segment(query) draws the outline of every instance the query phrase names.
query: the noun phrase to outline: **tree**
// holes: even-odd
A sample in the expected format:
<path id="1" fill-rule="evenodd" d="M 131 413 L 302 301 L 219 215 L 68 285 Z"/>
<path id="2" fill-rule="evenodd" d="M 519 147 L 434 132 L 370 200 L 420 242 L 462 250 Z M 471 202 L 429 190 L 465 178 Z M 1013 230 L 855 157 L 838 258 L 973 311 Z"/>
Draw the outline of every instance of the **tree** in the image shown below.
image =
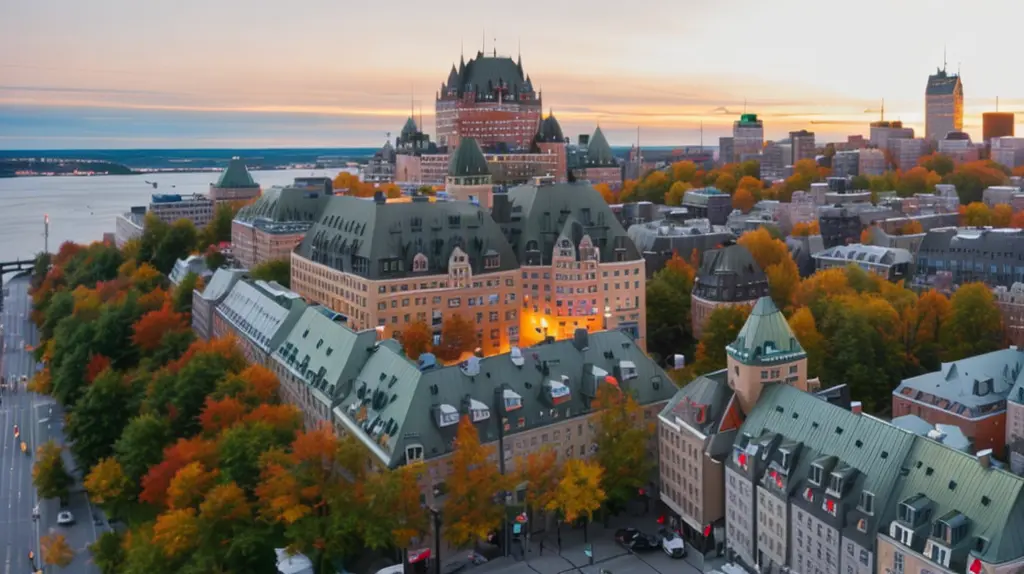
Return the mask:
<path id="1" fill-rule="evenodd" d="M 942 325 L 940 334 L 943 350 L 943 361 L 953 361 L 994 351 L 1002 347 L 1004 338 L 1002 317 L 991 289 L 982 282 L 961 285 L 951 297 L 951 312 L 947 321 Z"/>
<path id="2" fill-rule="evenodd" d="M 815 320 L 813 315 L 808 307 L 801 307 L 789 318 L 788 323 L 795 336 L 807 355 L 808 377 L 813 378 L 821 375 L 824 358 L 824 341 L 817 329 Z"/>
<path id="3" fill-rule="evenodd" d="M 153 528 L 153 543 L 159 547 L 167 558 L 176 559 L 184 556 L 198 545 L 199 528 L 195 508 L 190 508 L 170 510 L 158 516 Z"/>
<path id="4" fill-rule="evenodd" d="M 1015 213 L 1011 220 L 1009 227 L 1017 229 L 1024 229 L 1024 210 L 1019 212 Z"/>
<path id="5" fill-rule="evenodd" d="M 417 360 L 421 354 L 431 351 L 433 340 L 433 332 L 429 326 L 423 321 L 417 321 L 410 324 L 402 333 L 400 338 L 405 352 L 408 357 L 413 360 Z"/>
<path id="6" fill-rule="evenodd" d="M 726 361 L 725 348 L 735 340 L 739 332 L 745 323 L 751 309 L 749 306 L 730 306 L 717 307 L 712 312 L 703 328 L 696 352 L 696 360 L 694 368 L 697 373 L 706 373 L 716 371 L 726 367 Z"/>
<path id="7" fill-rule="evenodd" d="M 922 372 L 939 370 L 940 364 L 940 335 L 952 312 L 951 302 L 949 298 L 933 289 L 920 295 L 913 307 L 903 313 L 904 329 L 903 335 L 906 352 L 910 360 L 918 365 Z"/>
<path id="8" fill-rule="evenodd" d="M 286 259 L 280 259 L 266 261 L 253 267 L 250 272 L 251 277 L 255 280 L 273 281 L 285 287 L 290 287 L 290 260 Z"/>
<path id="9" fill-rule="evenodd" d="M 167 498 L 169 508 L 175 509 L 196 508 L 210 489 L 215 485 L 219 473 L 215 470 L 207 470 L 201 462 L 196 461 L 189 464 L 177 472 L 168 487 Z"/>
<path id="10" fill-rule="evenodd" d="M 965 207 L 961 207 L 962 213 L 962 224 L 966 226 L 987 226 L 992 225 L 992 213 L 988 206 L 980 202 L 974 202 L 969 204 Z"/>
<path id="11" fill-rule="evenodd" d="M 619 509 L 629 500 L 636 496 L 640 488 L 647 484 L 654 464 L 648 454 L 648 442 L 653 433 L 653 426 L 644 420 L 640 406 L 630 394 L 617 385 L 605 383 L 599 386 L 593 406 L 599 412 L 596 416 L 595 442 L 597 447 L 596 460 L 604 470 L 600 478 L 601 489 L 607 496 L 609 505 L 614 509 Z"/>
<path id="12" fill-rule="evenodd" d="M 99 569 L 102 574 L 119 574 L 124 571 L 125 553 L 121 534 L 114 530 L 105 530 L 89 548 L 93 561 Z"/>
<path id="13" fill-rule="evenodd" d="M 692 185 L 686 182 L 680 181 L 676 181 L 671 186 L 665 196 L 664 201 L 665 205 L 676 206 L 681 205 L 686 191 L 692 189 Z"/>
<path id="14" fill-rule="evenodd" d="M 934 172 L 930 171 L 923 167 L 917 166 L 901 173 L 896 188 L 898 195 L 902 197 L 909 197 L 918 194 L 932 193 L 938 183 L 941 183 L 941 177 Z"/>
<path id="15" fill-rule="evenodd" d="M 167 495 L 171 482 L 179 470 L 194 462 L 200 462 L 209 467 L 221 461 L 222 474 L 227 474 L 225 468 L 228 463 L 229 454 L 222 451 L 218 460 L 218 445 L 214 442 L 201 437 L 195 437 L 188 439 L 180 439 L 174 444 L 163 449 L 162 460 L 149 467 L 141 481 L 141 490 L 138 500 L 160 507 L 167 506 Z M 257 464 L 256 460 L 262 451 L 247 451 L 248 461 L 254 468 Z M 253 473 L 258 475 L 258 471 L 254 470 Z M 255 484 L 256 478 L 251 482 Z"/>
<path id="16" fill-rule="evenodd" d="M 558 453 L 553 449 L 547 447 L 517 458 L 515 466 L 520 482 L 528 483 L 525 503 L 535 509 L 547 509 L 554 496 L 562 470 L 558 463 Z"/>
<path id="17" fill-rule="evenodd" d="M 120 464 L 115 458 L 110 457 L 103 459 L 96 464 L 85 478 L 84 485 L 92 501 L 103 506 L 110 511 L 115 510 L 128 500 L 131 485 L 126 477 Z"/>
<path id="18" fill-rule="evenodd" d="M 1008 204 L 999 203 L 1001 204 L 996 204 L 992 210 L 992 225 L 1001 228 L 1006 228 L 1010 226 L 1014 213 L 1013 208 Z"/>
<path id="19" fill-rule="evenodd" d="M 206 266 L 209 270 L 214 271 L 225 266 L 227 262 L 227 258 L 217 246 L 211 245 L 206 250 L 204 254 L 204 261 Z"/>
<path id="20" fill-rule="evenodd" d="M 938 176 L 943 177 L 953 172 L 955 168 L 955 164 L 951 157 L 944 154 L 934 153 L 918 158 L 918 166 L 920 166 L 928 171 L 935 172 Z"/>
<path id="21" fill-rule="evenodd" d="M 623 182 L 623 186 L 619 193 L 617 198 L 619 203 L 625 203 L 639 200 L 636 196 L 637 193 L 638 181 L 634 179 L 628 179 Z"/>
<path id="22" fill-rule="evenodd" d="M 820 235 L 820 229 L 818 221 L 812 221 L 810 222 L 798 222 L 794 224 L 791 233 L 792 236 L 799 237 L 803 237 L 816 235 Z"/>
<path id="23" fill-rule="evenodd" d="M 850 184 L 850 187 L 854 190 L 866 190 L 870 189 L 870 180 L 868 176 L 864 175 L 857 175 L 852 177 Z"/>
<path id="24" fill-rule="evenodd" d="M 125 428 L 121 436 L 114 445 L 114 451 L 126 475 L 133 483 L 137 483 L 151 466 L 160 462 L 163 449 L 167 445 L 171 438 L 170 428 L 166 420 L 158 418 L 152 414 L 143 414 L 132 419 Z"/>
<path id="25" fill-rule="evenodd" d="M 675 252 L 663 269 L 659 270 L 646 284 L 646 299 L 648 349 L 660 357 L 666 357 L 679 351 L 689 345 L 691 333 L 690 308 L 690 294 L 692 290 L 695 274 L 694 269 Z"/>
<path id="26" fill-rule="evenodd" d="M 165 275 L 171 271 L 176 261 L 185 257 L 195 250 L 198 244 L 198 233 L 192 221 L 188 219 L 180 219 L 172 224 L 157 245 L 151 260 L 154 267 Z"/>
<path id="27" fill-rule="evenodd" d="M 714 186 L 723 192 L 731 195 L 737 188 L 737 182 L 735 177 L 730 173 L 722 173 L 715 179 Z"/>
<path id="28" fill-rule="evenodd" d="M 178 332 L 188 329 L 189 325 L 186 316 L 175 311 L 168 301 L 161 309 L 144 314 L 133 326 L 133 333 L 132 342 L 146 352 L 153 352 L 159 347 L 163 338 L 167 333 Z"/>
<path id="29" fill-rule="evenodd" d="M 111 364 L 109 358 L 97 354 L 95 355 L 91 355 L 85 370 L 85 379 L 87 383 L 93 383 L 97 377 L 107 369 L 108 369 Z"/>
<path id="30" fill-rule="evenodd" d="M 376 473 L 369 479 L 367 487 L 370 494 L 369 498 L 368 515 L 377 518 L 367 522 L 363 536 L 374 547 L 382 547 L 386 545 L 395 548 L 408 548 L 414 539 L 421 538 L 429 531 L 430 523 L 426 509 L 420 501 L 420 489 L 417 476 L 423 469 L 417 464 L 407 464 L 397 469 Z"/>
<path id="31" fill-rule="evenodd" d="M 614 193 L 611 189 L 609 185 L 605 183 L 598 183 L 593 186 L 595 190 L 599 193 L 604 201 L 608 204 L 612 204 L 616 203 L 616 198 Z"/>
<path id="32" fill-rule="evenodd" d="M 696 177 L 697 171 L 697 166 L 693 161 L 687 160 L 676 162 L 671 164 L 672 178 L 674 181 L 679 182 L 692 183 Z"/>
<path id="33" fill-rule="evenodd" d="M 545 508 L 551 511 L 559 512 L 567 522 L 573 523 L 580 518 L 584 518 L 589 522 L 592 518 L 593 513 L 600 508 L 606 498 L 606 494 L 602 487 L 602 482 L 604 478 L 604 470 L 599 464 L 581 459 L 572 458 L 566 462 L 557 480 L 555 489 Z"/>
<path id="34" fill-rule="evenodd" d="M 435 346 L 434 351 L 440 361 L 451 362 L 460 359 L 465 353 L 470 352 L 477 347 L 476 327 L 472 322 L 455 313 L 444 320 L 439 344 Z"/>
<path id="35" fill-rule="evenodd" d="M 36 454 L 36 461 L 32 470 L 33 484 L 37 490 L 40 497 L 45 499 L 56 498 L 66 500 L 68 496 L 68 489 L 75 481 L 66 468 L 62 454 L 64 449 L 51 440 L 38 447 Z"/>
<path id="36" fill-rule="evenodd" d="M 204 432 L 215 435 L 241 421 L 246 413 L 246 408 L 240 401 L 232 397 L 217 399 L 211 396 L 207 396 L 205 404 L 199 417 L 199 422 Z"/>
<path id="37" fill-rule="evenodd" d="M 236 215 L 239 206 L 223 202 L 217 204 L 214 213 L 213 217 L 200 233 L 199 240 L 200 247 L 206 247 L 222 243 L 231 241 L 232 222 Z"/>
<path id="38" fill-rule="evenodd" d="M 923 228 L 919 220 L 911 220 L 900 227 L 898 235 L 911 235 L 923 233 Z"/>
<path id="39" fill-rule="evenodd" d="M 981 201 L 983 190 L 991 186 L 1005 185 L 1008 180 L 1006 173 L 996 163 L 986 160 L 969 162 L 958 165 L 946 178 L 948 183 L 956 186 L 961 205 L 966 205 L 973 202 Z"/>
<path id="40" fill-rule="evenodd" d="M 464 416 L 460 421 L 455 440 L 455 447 L 451 456 L 451 471 L 447 481 L 448 491 L 443 510 L 446 524 L 445 536 L 451 545 L 459 547 L 485 539 L 488 534 L 501 526 L 505 507 L 498 503 L 498 494 L 506 489 L 505 479 L 489 459 L 495 449 L 480 444 L 478 432 L 468 417 Z"/>
<path id="41" fill-rule="evenodd" d="M 732 196 L 732 207 L 746 213 L 750 212 L 756 203 L 757 201 L 753 194 L 746 188 L 740 186 Z"/>
<path id="42" fill-rule="evenodd" d="M 201 291 L 202 281 L 200 277 L 195 273 L 189 272 L 175 288 L 173 294 L 173 307 L 175 312 L 182 313 L 191 313 L 193 293 L 197 288 Z"/>
<path id="43" fill-rule="evenodd" d="M 784 242 L 773 237 L 768 229 L 761 227 L 755 230 L 746 232 L 739 238 L 738 243 L 748 249 L 757 263 L 767 275 L 772 298 L 780 309 L 785 309 L 792 305 L 795 292 L 800 280 L 799 271 L 789 252 L 788 248 Z"/>
<path id="44" fill-rule="evenodd" d="M 42 560 L 44 564 L 53 566 L 64 567 L 70 565 L 74 558 L 74 551 L 68 543 L 63 535 L 59 534 L 46 534 L 41 537 L 40 541 Z"/>
<path id="45" fill-rule="evenodd" d="M 639 199 L 649 201 L 653 203 L 663 204 L 665 199 L 665 195 L 669 190 L 671 183 L 665 171 L 661 170 L 655 170 L 647 174 L 647 175 L 637 187 L 637 192 Z"/>

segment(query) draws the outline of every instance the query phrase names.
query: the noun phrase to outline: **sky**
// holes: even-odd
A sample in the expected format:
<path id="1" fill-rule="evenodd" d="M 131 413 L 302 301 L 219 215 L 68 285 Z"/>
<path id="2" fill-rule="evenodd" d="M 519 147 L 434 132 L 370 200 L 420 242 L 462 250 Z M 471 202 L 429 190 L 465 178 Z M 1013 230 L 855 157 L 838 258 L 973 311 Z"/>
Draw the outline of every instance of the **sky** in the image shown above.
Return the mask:
<path id="1" fill-rule="evenodd" d="M 981 112 L 994 110 L 1018 112 L 1018 131 L 1024 130 L 1024 76 L 1015 64 L 1021 48 L 1012 24 L 1024 18 L 1023 0 L 859 0 L 840 4 L 818 0 L 518 0 L 514 2 L 467 2 L 463 0 L 150 0 L 0 0 L 0 149 L 280 147 L 378 146 L 398 132 L 413 107 L 432 135 L 435 93 L 463 52 L 469 60 L 479 49 L 522 58 L 523 66 L 570 138 L 600 126 L 613 145 L 630 145 L 639 135 L 642 145 L 699 144 L 715 144 L 744 109 L 763 117 L 767 139 L 783 137 L 790 129 L 814 130 L 819 141 L 844 141 L 848 134 L 868 134 L 868 122 L 876 120 L 884 97 L 886 119 L 901 119 L 922 133 L 926 77 L 943 65 L 944 49 L 949 72 L 961 71 L 965 95 L 965 130 L 980 140 Z"/>

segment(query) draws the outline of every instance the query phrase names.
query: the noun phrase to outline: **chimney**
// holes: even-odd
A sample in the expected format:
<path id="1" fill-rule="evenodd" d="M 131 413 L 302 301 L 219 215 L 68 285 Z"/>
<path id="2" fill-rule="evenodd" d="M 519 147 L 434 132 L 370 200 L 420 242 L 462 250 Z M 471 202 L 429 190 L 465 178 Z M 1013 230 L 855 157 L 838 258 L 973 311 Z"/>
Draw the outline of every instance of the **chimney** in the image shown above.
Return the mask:
<path id="1" fill-rule="evenodd" d="M 378 204 L 386 203 L 386 194 L 382 191 L 374 191 L 373 201 Z"/>
<path id="2" fill-rule="evenodd" d="M 492 191 L 491 208 L 493 220 L 498 223 L 508 223 L 511 219 L 511 207 L 508 196 L 507 189 L 499 186 L 495 186 Z"/>
<path id="3" fill-rule="evenodd" d="M 863 410 L 862 407 L 862 403 L 859 401 L 851 401 L 850 406 L 850 412 L 854 414 L 862 414 Z"/>
<path id="4" fill-rule="evenodd" d="M 991 458 L 993 451 L 992 449 L 985 449 L 975 453 L 979 463 L 982 467 L 987 469 L 991 467 Z"/>
<path id="5" fill-rule="evenodd" d="M 577 328 L 574 332 L 573 341 L 573 345 L 578 351 L 583 352 L 589 348 L 589 338 L 588 331 L 584 328 Z"/>

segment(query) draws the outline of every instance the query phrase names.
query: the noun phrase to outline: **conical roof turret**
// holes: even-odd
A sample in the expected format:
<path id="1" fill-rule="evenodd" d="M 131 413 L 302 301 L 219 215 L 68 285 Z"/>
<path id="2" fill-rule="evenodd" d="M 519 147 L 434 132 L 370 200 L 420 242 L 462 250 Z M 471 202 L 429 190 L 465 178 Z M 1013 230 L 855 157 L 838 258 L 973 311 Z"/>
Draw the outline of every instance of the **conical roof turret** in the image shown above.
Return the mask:
<path id="1" fill-rule="evenodd" d="M 253 179 L 248 171 L 244 161 L 239 157 L 235 156 L 229 162 L 228 166 L 214 185 L 214 187 L 226 189 L 255 188 L 260 187 Z"/>
<path id="2" fill-rule="evenodd" d="M 450 158 L 448 170 L 448 176 L 455 177 L 478 176 L 490 175 L 489 168 L 485 157 L 480 147 L 474 138 L 465 137 L 460 139 L 459 144 L 457 148 Z"/>
<path id="3" fill-rule="evenodd" d="M 586 163 L 588 167 L 610 167 L 616 165 L 615 158 L 610 146 L 601 129 L 597 127 L 588 144 Z"/>

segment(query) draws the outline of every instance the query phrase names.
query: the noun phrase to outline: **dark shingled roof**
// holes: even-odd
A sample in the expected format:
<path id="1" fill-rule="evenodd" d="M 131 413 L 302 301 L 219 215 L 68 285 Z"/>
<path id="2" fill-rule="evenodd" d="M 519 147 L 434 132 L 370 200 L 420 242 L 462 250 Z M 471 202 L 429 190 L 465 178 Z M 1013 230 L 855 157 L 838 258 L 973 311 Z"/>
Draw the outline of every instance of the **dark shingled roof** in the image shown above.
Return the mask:
<path id="1" fill-rule="evenodd" d="M 253 179 L 248 171 L 244 162 L 240 157 L 233 157 L 230 161 L 227 167 L 213 187 L 229 189 L 250 188 L 257 188 L 260 186 Z"/>
<path id="2" fill-rule="evenodd" d="M 433 202 L 379 203 L 373 200 L 347 196 L 329 196 L 316 222 L 295 251 L 303 257 L 335 269 L 375 280 L 447 273 L 451 255 L 457 247 L 464 251 L 474 274 L 504 271 L 517 268 L 516 258 L 498 226 L 485 210 L 468 202 Z M 413 273 L 413 258 L 422 253 L 427 259 L 427 271 Z M 484 255 L 497 255 L 500 263 L 496 268 L 484 270 Z M 391 259 L 398 264 L 386 272 L 381 263 Z"/>
<path id="3" fill-rule="evenodd" d="M 612 167 L 617 166 L 612 150 L 601 129 L 597 127 L 588 144 L 586 160 L 586 167 Z"/>
<path id="4" fill-rule="evenodd" d="M 304 189 L 289 187 L 279 187 L 275 186 L 265 192 L 252 203 L 245 206 L 236 214 L 235 220 L 250 223 L 258 219 L 280 222 L 311 222 L 316 218 L 320 211 L 322 204 L 327 196 Z"/>
<path id="5" fill-rule="evenodd" d="M 488 56 L 478 52 L 476 57 L 465 64 L 464 68 L 459 70 L 457 87 L 459 95 L 467 91 L 489 92 L 503 83 L 510 94 L 518 92 L 524 93 L 532 91 L 532 87 L 523 72 L 521 65 L 508 57 Z M 452 77 L 450 72 L 448 86 L 450 89 Z"/>
<path id="6" fill-rule="evenodd" d="M 744 246 L 734 243 L 724 247 L 704 252 L 700 268 L 695 279 L 694 294 L 703 299 L 711 301 L 731 302 L 748 301 L 768 293 L 767 277 Z"/>
<path id="7" fill-rule="evenodd" d="M 448 175 L 453 177 L 474 176 L 480 176 L 489 175 L 489 170 L 486 159 L 480 147 L 474 138 L 464 137 L 459 140 L 459 145 L 449 160 Z"/>
<path id="8" fill-rule="evenodd" d="M 565 139 L 559 123 L 553 114 L 549 114 L 540 124 L 537 140 L 540 143 L 563 143 Z"/>
<path id="9" fill-rule="evenodd" d="M 930 75 L 928 81 L 926 89 L 926 96 L 949 95 L 954 94 L 957 88 L 960 84 L 960 79 L 958 75 L 954 74 L 947 74 L 944 69 L 939 69 L 935 75 Z"/>
<path id="10" fill-rule="evenodd" d="M 568 238 L 574 247 L 578 247 L 582 238 L 587 234 L 599 250 L 601 262 L 613 262 L 617 260 L 616 249 L 622 249 L 622 261 L 631 261 L 641 259 L 641 254 L 600 194 L 590 184 L 583 182 L 536 185 L 532 184 L 518 186 L 508 191 L 508 197 L 511 204 L 511 221 L 500 223 L 522 264 L 539 265 L 551 265 L 556 240 L 560 237 Z M 534 262 L 528 252 L 539 251 L 532 257 L 540 259 Z M 581 255 L 577 249 L 577 258 Z"/>
<path id="11" fill-rule="evenodd" d="M 387 341 L 376 347 L 354 380 L 342 383 L 334 415 L 390 467 L 406 463 L 406 446 L 422 445 L 425 460 L 451 453 L 459 415 L 474 415 L 482 442 L 497 441 L 497 426 L 503 418 L 495 411 L 496 389 L 504 382 L 511 393 L 503 392 L 501 396 L 519 400 L 507 413 L 508 428 L 504 440 L 514 440 L 517 435 L 589 413 L 596 390 L 600 385 L 608 385 L 607 377 L 614 377 L 617 386 L 632 394 L 640 405 L 659 403 L 672 397 L 677 389 L 665 372 L 624 333 L 615 330 L 588 334 L 579 340 L 568 339 L 523 349 L 517 358 L 509 353 L 469 361 L 459 365 L 421 370 L 401 353 L 397 345 Z M 552 398 L 552 388 L 558 388 L 557 399 Z M 359 420 L 363 406 L 365 418 Z"/>
<path id="12" fill-rule="evenodd" d="M 405 123 L 400 133 L 400 134 L 403 139 L 407 139 L 417 134 L 419 130 L 413 118 L 410 116 Z"/>

